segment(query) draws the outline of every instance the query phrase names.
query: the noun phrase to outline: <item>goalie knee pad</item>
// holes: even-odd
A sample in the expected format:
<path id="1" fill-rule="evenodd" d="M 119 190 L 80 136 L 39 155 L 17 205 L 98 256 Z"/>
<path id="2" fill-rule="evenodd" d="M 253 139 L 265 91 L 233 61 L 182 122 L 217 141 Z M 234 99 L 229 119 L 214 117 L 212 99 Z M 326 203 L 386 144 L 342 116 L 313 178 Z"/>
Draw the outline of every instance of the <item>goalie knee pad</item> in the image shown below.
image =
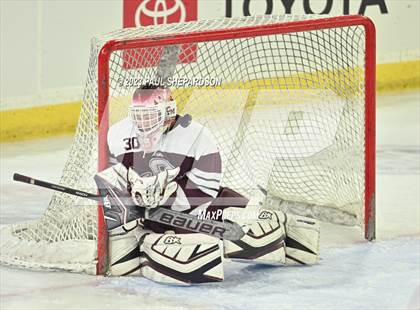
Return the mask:
<path id="1" fill-rule="evenodd" d="M 145 236 L 140 242 L 141 264 L 141 275 L 154 281 L 162 283 L 186 285 L 194 283 L 198 283 L 222 281 L 224 277 L 222 261 L 223 253 L 223 243 L 217 238 L 202 234 L 150 234 Z"/>
<path id="2" fill-rule="evenodd" d="M 271 211 L 263 210 L 259 212 L 257 221 L 251 224 L 246 224 L 248 230 L 245 236 L 239 240 L 235 241 L 224 240 L 225 257 L 237 260 L 245 260 L 256 263 L 275 264 L 285 264 L 285 232 L 283 224 L 278 217 L 277 214 Z"/>
<path id="3" fill-rule="evenodd" d="M 140 275 L 140 261 L 139 240 L 145 235 L 150 233 L 152 231 L 146 230 L 139 226 L 136 220 L 132 222 L 119 227 L 111 231 L 109 234 L 108 250 L 109 266 L 107 275 L 112 276 Z"/>
<path id="4" fill-rule="evenodd" d="M 283 213 L 285 218 L 286 238 L 286 265 L 309 265 L 317 263 L 319 260 L 319 249 L 320 229 L 319 222 L 316 220 L 311 218 L 289 214 L 285 214 L 280 211 L 270 211 L 272 212 Z"/>

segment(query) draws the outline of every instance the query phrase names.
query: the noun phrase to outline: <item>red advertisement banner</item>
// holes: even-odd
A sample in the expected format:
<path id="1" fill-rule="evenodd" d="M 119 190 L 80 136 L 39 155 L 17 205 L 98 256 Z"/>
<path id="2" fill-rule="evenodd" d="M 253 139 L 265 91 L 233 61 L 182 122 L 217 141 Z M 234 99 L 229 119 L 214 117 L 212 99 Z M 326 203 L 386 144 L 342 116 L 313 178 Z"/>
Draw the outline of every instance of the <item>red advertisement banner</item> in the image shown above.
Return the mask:
<path id="1" fill-rule="evenodd" d="M 123 0 L 123 28 L 136 27 L 192 21 L 197 20 L 197 0 Z M 157 65 L 163 52 L 163 48 L 145 48 L 133 51 L 126 51 L 124 54 L 124 67 L 128 69 L 148 67 L 152 67 Z M 181 46 L 180 54 L 178 56 L 178 63 L 189 63 L 195 61 L 197 57 L 197 44 L 185 44 Z"/>

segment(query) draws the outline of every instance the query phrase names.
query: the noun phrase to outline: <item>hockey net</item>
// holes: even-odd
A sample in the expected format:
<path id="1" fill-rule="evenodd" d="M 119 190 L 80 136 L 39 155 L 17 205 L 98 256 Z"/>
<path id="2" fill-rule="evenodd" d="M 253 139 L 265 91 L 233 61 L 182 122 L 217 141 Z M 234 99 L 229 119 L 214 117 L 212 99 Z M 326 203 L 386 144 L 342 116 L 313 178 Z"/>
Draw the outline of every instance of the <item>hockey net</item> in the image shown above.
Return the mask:
<path id="1" fill-rule="evenodd" d="M 266 205 L 340 224 L 357 225 L 363 228 L 367 239 L 374 239 L 375 115 L 375 34 L 373 24 L 364 17 L 352 16 L 316 19 L 307 19 L 289 16 L 266 16 L 258 17 L 223 19 L 119 30 L 92 40 L 88 75 L 80 117 L 72 147 L 60 183 L 70 187 L 92 192 L 97 191 L 92 177 L 107 166 L 106 133 L 110 125 L 127 116 L 127 108 L 133 91 L 143 82 L 163 76 L 171 78 L 173 93 L 178 105 L 178 114 L 187 114 L 210 129 L 216 140 L 222 157 L 223 169 L 222 185 L 230 187 L 248 197 L 261 195 L 261 188 L 267 190 Z M 1 263 L 34 268 L 55 268 L 88 273 L 103 273 L 106 269 L 106 234 L 99 206 L 86 200 L 63 194 L 54 194 L 44 214 L 35 221 L 3 227 L 1 233 Z"/>

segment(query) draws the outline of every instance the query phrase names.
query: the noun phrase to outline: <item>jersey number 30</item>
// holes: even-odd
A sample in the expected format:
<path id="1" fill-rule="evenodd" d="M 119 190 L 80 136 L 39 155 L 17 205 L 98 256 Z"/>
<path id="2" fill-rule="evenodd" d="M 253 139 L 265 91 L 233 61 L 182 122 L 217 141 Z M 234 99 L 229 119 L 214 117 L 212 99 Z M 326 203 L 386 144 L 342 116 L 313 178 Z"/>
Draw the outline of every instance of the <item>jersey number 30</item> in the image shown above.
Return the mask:
<path id="1" fill-rule="evenodd" d="M 122 140 L 125 142 L 125 150 L 127 150 L 138 149 L 140 146 L 140 144 L 137 138 L 138 137 L 129 137 L 131 138 L 126 138 Z"/>

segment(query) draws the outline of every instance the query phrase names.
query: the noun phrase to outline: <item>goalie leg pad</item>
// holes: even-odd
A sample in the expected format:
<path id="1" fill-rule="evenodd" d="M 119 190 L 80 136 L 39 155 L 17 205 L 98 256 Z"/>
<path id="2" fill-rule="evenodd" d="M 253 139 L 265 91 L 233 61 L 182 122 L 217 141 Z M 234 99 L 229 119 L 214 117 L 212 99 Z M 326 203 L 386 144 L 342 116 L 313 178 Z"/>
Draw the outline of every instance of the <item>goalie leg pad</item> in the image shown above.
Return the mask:
<path id="1" fill-rule="evenodd" d="M 257 221 L 251 224 L 247 224 L 248 228 L 247 234 L 242 239 L 235 241 L 224 240 L 225 257 L 235 260 L 241 260 L 258 263 L 267 264 L 281 265 L 285 264 L 285 230 L 283 224 L 274 212 L 262 210 L 259 214 Z"/>
<path id="2" fill-rule="evenodd" d="M 319 259 L 319 254 L 320 226 L 318 221 L 311 218 L 289 214 L 285 214 L 280 211 L 271 211 L 278 213 L 283 213 L 285 217 L 286 237 L 286 265 L 310 265 L 318 263 Z"/>
<path id="3" fill-rule="evenodd" d="M 141 275 L 156 282 L 170 284 L 187 285 L 196 283 L 200 283 L 222 281 L 224 277 L 223 268 L 223 243 L 217 238 L 202 234 L 194 233 L 196 234 L 153 234 L 147 235 L 140 241 L 141 265 Z"/>
<path id="4" fill-rule="evenodd" d="M 109 247 L 108 252 L 109 262 L 109 266 L 107 275 L 112 276 L 136 276 L 140 275 L 140 263 L 139 240 L 144 236 L 152 232 L 139 227 L 136 220 L 113 230 L 109 232 Z"/>

